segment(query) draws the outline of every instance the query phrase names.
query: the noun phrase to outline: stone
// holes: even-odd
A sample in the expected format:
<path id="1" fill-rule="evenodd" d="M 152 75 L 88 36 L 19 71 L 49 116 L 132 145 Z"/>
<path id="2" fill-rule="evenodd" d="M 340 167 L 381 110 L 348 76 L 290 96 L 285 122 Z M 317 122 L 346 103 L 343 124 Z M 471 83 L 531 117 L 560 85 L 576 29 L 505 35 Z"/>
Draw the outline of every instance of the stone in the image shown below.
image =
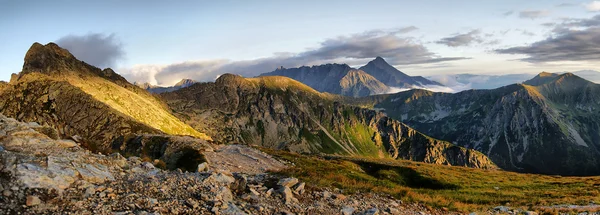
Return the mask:
<path id="1" fill-rule="evenodd" d="M 155 167 L 152 163 L 148 162 L 143 162 L 142 165 L 142 167 L 148 170 L 152 170 L 156 168 Z"/>
<path id="2" fill-rule="evenodd" d="M 206 179 L 204 180 L 210 182 L 214 182 L 222 184 L 228 185 L 235 182 L 235 178 L 234 178 L 231 176 L 224 173 L 214 173 Z"/>
<path id="3" fill-rule="evenodd" d="M 206 162 L 202 162 L 204 163 L 199 164 L 197 168 L 197 172 L 205 172 L 209 171 L 209 164 Z"/>
<path id="4" fill-rule="evenodd" d="M 293 187 L 294 193 L 299 194 L 303 194 L 305 190 L 304 191 L 305 187 L 305 183 L 303 182 L 297 184 Z"/>
<path id="5" fill-rule="evenodd" d="M 186 200 L 185 203 L 187 206 L 193 209 L 197 208 L 198 206 L 198 205 L 197 201 L 194 200 L 190 198 Z"/>
<path id="6" fill-rule="evenodd" d="M 237 174 L 235 176 L 234 174 L 235 181 L 230 186 L 233 191 L 240 193 L 245 191 L 247 187 L 247 183 L 248 183 L 246 176 Z"/>
<path id="7" fill-rule="evenodd" d="M 400 211 L 398 209 L 394 208 L 387 208 L 387 210 L 386 210 L 388 213 L 393 215 L 400 214 Z"/>
<path id="8" fill-rule="evenodd" d="M 498 206 L 494 208 L 494 210 L 502 212 L 507 212 L 511 209 L 505 206 Z"/>
<path id="9" fill-rule="evenodd" d="M 41 204 L 41 199 L 40 201 L 39 197 L 35 196 L 27 196 L 26 201 L 26 206 L 34 206 L 40 204 Z"/>
<path id="10" fill-rule="evenodd" d="M 528 215 L 538 215 L 538 213 L 533 211 L 527 211 L 523 214 Z"/>
<path id="11" fill-rule="evenodd" d="M 376 208 L 373 208 L 366 210 L 360 213 L 360 215 L 379 215 L 380 213 L 378 209 Z"/>
<path id="12" fill-rule="evenodd" d="M 322 193 L 322 197 L 325 199 L 327 199 L 331 197 L 333 195 L 328 191 L 323 191 Z"/>
<path id="13" fill-rule="evenodd" d="M 344 215 L 352 215 L 354 213 L 355 209 L 353 207 L 345 206 L 341 209 L 341 213 Z"/>
<path id="14" fill-rule="evenodd" d="M 227 208 L 225 210 L 219 211 L 224 215 L 245 215 L 247 214 L 234 204 L 230 202 L 227 204 Z"/>
<path id="15" fill-rule="evenodd" d="M 336 200 L 341 200 L 342 201 L 346 199 L 347 197 L 345 195 L 341 194 L 335 194 L 334 196 Z"/>
<path id="16" fill-rule="evenodd" d="M 12 195 L 12 191 L 11 191 L 7 189 L 2 192 L 3 196 L 8 197 L 10 197 Z"/>
<path id="17" fill-rule="evenodd" d="M 225 202 L 229 202 L 233 200 L 233 195 L 229 188 L 225 187 L 220 187 L 218 191 L 217 192 L 216 199 Z"/>
<path id="18" fill-rule="evenodd" d="M 158 200 L 153 198 L 149 198 L 148 201 L 148 203 L 152 206 L 158 204 Z"/>
<path id="19" fill-rule="evenodd" d="M 109 172 L 107 167 L 103 165 L 99 164 L 88 164 L 84 163 L 75 167 L 81 178 L 89 182 L 99 184 L 104 182 L 108 180 L 108 181 L 112 181 L 114 180 L 114 176 Z"/>
<path id="20" fill-rule="evenodd" d="M 274 191 L 273 187 L 272 189 L 271 187 L 270 189 L 266 191 L 265 196 L 266 198 L 267 196 L 267 198 L 271 196 Z"/>
<path id="21" fill-rule="evenodd" d="M 294 202 L 298 202 L 298 200 L 294 197 L 290 188 L 286 186 L 283 186 L 278 190 L 282 195 L 284 199 L 285 204 L 290 204 Z"/>
<path id="22" fill-rule="evenodd" d="M 250 193 L 254 194 L 252 195 L 260 196 L 260 193 L 253 189 L 254 188 L 249 188 Z"/>
<path id="23" fill-rule="evenodd" d="M 277 184 L 279 186 L 287 187 L 291 187 L 297 183 L 298 183 L 298 179 L 296 178 L 286 178 L 279 180 Z"/>

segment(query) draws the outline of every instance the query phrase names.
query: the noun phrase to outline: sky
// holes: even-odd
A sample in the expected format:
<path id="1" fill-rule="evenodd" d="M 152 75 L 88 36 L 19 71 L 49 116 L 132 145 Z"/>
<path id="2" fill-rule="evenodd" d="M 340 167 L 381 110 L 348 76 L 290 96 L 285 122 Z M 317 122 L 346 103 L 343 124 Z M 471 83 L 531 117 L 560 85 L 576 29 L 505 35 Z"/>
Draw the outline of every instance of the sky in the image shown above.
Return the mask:
<path id="1" fill-rule="evenodd" d="M 47 43 L 53 42 L 73 53 L 78 58 L 100 68 L 110 67 L 132 82 L 145 82 L 169 87 L 184 77 L 200 81 L 213 81 L 222 73 L 233 73 L 251 77 L 271 71 L 280 66 L 287 67 L 309 66 L 327 63 L 345 63 L 358 68 L 379 55 L 406 74 L 427 76 L 464 73 L 483 74 L 503 74 L 600 70 L 600 1 L 588 1 L 549 0 L 539 1 L 507 0 L 482 0 L 360 1 L 241 1 L 174 1 L 132 0 L 78 1 L 70 0 L 38 1 L 0 0 L 0 80 L 9 80 L 11 74 L 20 72 L 25 54 L 33 42 Z"/>

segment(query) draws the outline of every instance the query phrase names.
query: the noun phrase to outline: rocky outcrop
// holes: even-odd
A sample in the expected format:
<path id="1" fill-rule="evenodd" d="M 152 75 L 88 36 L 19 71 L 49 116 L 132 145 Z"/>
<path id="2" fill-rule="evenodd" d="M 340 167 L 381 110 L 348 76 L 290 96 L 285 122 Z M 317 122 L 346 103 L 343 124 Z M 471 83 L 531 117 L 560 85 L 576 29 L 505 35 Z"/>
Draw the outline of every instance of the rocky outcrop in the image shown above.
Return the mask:
<path id="1" fill-rule="evenodd" d="M 378 80 L 363 71 L 354 69 L 345 64 L 323 64 L 325 65 L 313 66 L 311 67 L 305 66 L 297 68 L 279 68 L 272 72 L 261 74 L 261 76 L 283 76 L 291 78 L 300 82 L 318 91 L 354 97 L 359 97 L 389 92 L 389 88 Z"/>
<path id="2" fill-rule="evenodd" d="M 124 158 L 118 154 L 104 155 L 92 153 L 71 140 L 52 139 L 46 134 L 51 128 L 32 123 L 20 122 L 0 115 L 0 214 L 146 214 L 150 213 L 171 214 L 277 214 L 285 213 L 310 214 L 322 213 L 327 214 L 338 214 L 343 208 L 361 211 L 377 208 L 409 214 L 421 211 L 430 211 L 421 204 L 407 203 L 374 193 L 364 194 L 342 194 L 341 190 L 315 187 L 305 188 L 306 184 L 294 178 L 283 178 L 260 171 L 240 169 L 232 172 L 231 166 L 247 165 L 264 166 L 262 162 L 266 161 L 273 163 L 278 161 L 272 158 L 261 156 L 261 152 L 242 146 L 226 146 L 232 149 L 220 155 L 220 149 L 203 151 L 218 154 L 206 162 L 217 164 L 221 162 L 221 158 L 230 156 L 237 157 L 253 156 L 260 157 L 256 163 L 235 159 L 227 160 L 228 165 L 214 165 L 212 170 L 203 172 L 169 171 L 159 168 L 137 157 Z M 275 188 L 284 192 L 274 192 Z"/>
<path id="3" fill-rule="evenodd" d="M 23 71 L 17 75 L 13 75 L 10 82 L 0 89 L 0 113 L 24 121 L 32 121 L 55 128 L 61 138 L 69 138 L 74 137 L 84 145 L 93 150 L 110 151 L 113 140 L 132 134 L 156 134 L 187 135 L 210 139 L 174 117 L 163 102 L 149 93 L 129 83 L 122 77 L 110 69 L 102 70 L 78 60 L 67 51 L 52 43 L 45 45 L 34 43 L 27 53 L 24 62 Z"/>
<path id="4" fill-rule="evenodd" d="M 516 84 L 492 90 L 470 90 L 454 94 L 438 93 L 416 90 L 391 95 L 375 106 L 384 109 L 390 117 L 401 120 L 416 129 L 436 138 L 449 141 L 484 153 L 503 169 L 525 172 L 568 175 L 595 175 L 600 174 L 599 148 L 600 114 L 598 107 L 600 103 L 600 86 L 568 73 L 561 75 L 543 73 L 522 84 Z"/>
<path id="5" fill-rule="evenodd" d="M 178 117 L 187 122 L 195 128 L 212 136 L 216 142 L 231 143 L 241 143 L 304 153 L 320 153 L 401 159 L 407 159 L 424 162 L 485 168 L 490 168 L 494 166 L 487 158 L 480 153 L 455 146 L 447 142 L 436 140 L 416 131 L 401 123 L 375 111 L 343 105 L 333 100 L 331 95 L 320 93 L 309 87 L 291 79 L 283 77 L 265 77 L 245 79 L 240 76 L 224 74 L 214 83 L 201 83 L 173 92 L 161 94 Z"/>

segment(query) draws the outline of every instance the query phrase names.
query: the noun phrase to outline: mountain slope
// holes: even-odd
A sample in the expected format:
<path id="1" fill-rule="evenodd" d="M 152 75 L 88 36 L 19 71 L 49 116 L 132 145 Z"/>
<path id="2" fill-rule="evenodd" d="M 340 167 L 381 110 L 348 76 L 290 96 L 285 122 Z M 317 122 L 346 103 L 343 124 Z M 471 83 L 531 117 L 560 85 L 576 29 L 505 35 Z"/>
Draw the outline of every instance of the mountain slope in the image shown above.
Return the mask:
<path id="1" fill-rule="evenodd" d="M 600 107 L 600 86 L 569 73 L 561 75 L 542 73 L 524 84 L 515 84 L 491 90 L 469 90 L 454 94 L 436 93 L 419 90 L 408 91 L 389 96 L 374 107 L 384 108 L 390 117 L 401 120 L 409 125 L 434 137 L 480 151 L 487 155 L 502 168 L 518 171 L 551 174 L 574 175 L 589 175 L 600 174 Z"/>
<path id="2" fill-rule="evenodd" d="M 34 43 L 27 53 L 22 72 L 14 77 L 0 92 L 0 110 L 4 115 L 25 121 L 33 121 L 51 126 L 57 129 L 62 137 L 80 136 L 74 139 L 82 138 L 84 143 L 95 149 L 104 150 L 110 149 L 110 143 L 129 134 L 149 133 L 162 134 L 187 135 L 209 139 L 209 137 L 195 130 L 172 115 L 165 104 L 149 93 L 129 83 L 122 77 L 110 69 L 102 70 L 78 60 L 66 50 L 52 43 L 45 45 Z"/>
<path id="3" fill-rule="evenodd" d="M 364 71 L 354 69 L 345 64 L 327 64 L 323 65 L 309 67 L 305 66 L 297 68 L 279 68 L 272 72 L 262 74 L 259 76 L 285 76 L 301 82 L 321 92 L 326 92 L 335 94 L 339 94 L 347 96 L 358 97 L 384 93 L 390 90 L 388 87 L 370 75 L 365 73 Z"/>
<path id="4" fill-rule="evenodd" d="M 159 94 L 157 93 L 169 92 L 190 86 L 197 82 L 193 80 L 189 79 L 182 79 L 182 80 L 175 84 L 175 85 L 168 87 L 164 87 L 152 85 L 148 83 L 142 83 L 134 82 L 133 85 L 135 85 L 152 93 Z"/>
<path id="5" fill-rule="evenodd" d="M 339 96 L 319 92 L 295 80 L 279 76 L 267 76 L 255 78 L 243 78 L 236 75 L 226 74 L 221 76 L 213 83 L 200 83 L 176 91 L 160 94 L 177 116 L 197 129 L 210 135 L 218 142 L 231 143 L 241 143 L 304 153 L 319 153 L 390 158 L 401 158 L 432 163 L 488 168 L 494 165 L 480 153 L 453 145 L 447 142 L 436 140 L 420 133 L 395 120 L 391 119 L 380 113 L 356 107 L 342 105 L 332 100 Z"/>
<path id="6" fill-rule="evenodd" d="M 358 69 L 364 71 L 382 82 L 386 85 L 391 87 L 408 88 L 419 87 L 423 87 L 426 85 L 442 85 L 438 83 L 419 76 L 412 77 L 401 72 L 394 67 L 387 63 L 382 57 L 377 57 L 364 66 L 363 66 Z"/>

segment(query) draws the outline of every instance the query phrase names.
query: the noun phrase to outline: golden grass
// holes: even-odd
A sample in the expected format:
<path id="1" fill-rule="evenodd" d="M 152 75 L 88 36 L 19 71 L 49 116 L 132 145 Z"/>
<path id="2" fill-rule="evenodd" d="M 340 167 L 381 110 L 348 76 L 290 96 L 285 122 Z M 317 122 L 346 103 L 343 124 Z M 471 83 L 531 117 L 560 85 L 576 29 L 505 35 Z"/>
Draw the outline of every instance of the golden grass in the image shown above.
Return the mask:
<path id="1" fill-rule="evenodd" d="M 554 209 L 544 209 L 539 207 L 563 204 L 589 205 L 590 201 L 600 202 L 600 177 L 566 177 L 516 173 L 497 170 L 487 170 L 462 167 L 455 167 L 399 160 L 337 157 L 330 157 L 326 159 L 267 149 L 262 150 L 282 159 L 295 163 L 292 167 L 276 173 L 296 177 L 314 186 L 336 187 L 349 192 L 377 192 L 389 194 L 406 201 L 420 202 L 426 205 L 439 208 L 443 207 L 460 212 L 486 211 L 496 206 L 505 205 L 526 210 L 537 210 L 543 212 L 552 212 Z"/>
<path id="2" fill-rule="evenodd" d="M 148 98 L 126 89 L 116 84 L 99 77 L 86 77 L 84 78 L 73 76 L 67 78 L 68 82 L 79 88 L 96 99 L 106 104 L 112 108 L 149 126 L 162 131 L 168 134 L 177 135 L 187 135 L 205 139 L 211 139 L 207 135 L 199 132 L 178 119 L 167 111 L 153 98 Z"/>

